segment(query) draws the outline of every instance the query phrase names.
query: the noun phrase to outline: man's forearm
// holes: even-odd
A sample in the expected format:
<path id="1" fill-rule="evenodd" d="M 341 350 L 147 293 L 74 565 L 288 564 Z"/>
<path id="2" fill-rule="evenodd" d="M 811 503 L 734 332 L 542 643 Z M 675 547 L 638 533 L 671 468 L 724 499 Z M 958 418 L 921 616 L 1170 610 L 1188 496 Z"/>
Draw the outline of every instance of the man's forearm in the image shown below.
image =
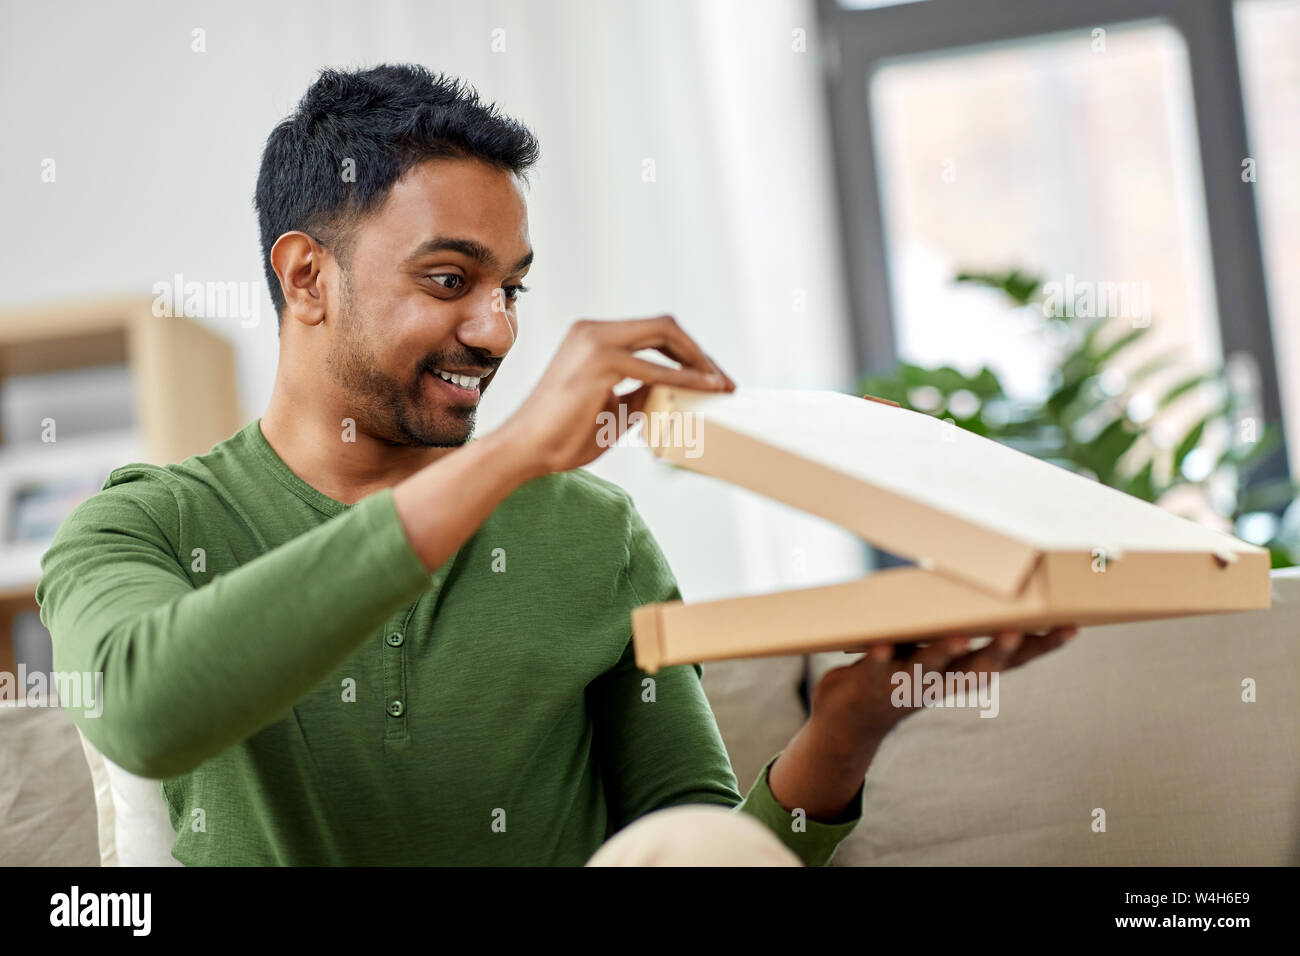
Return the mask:
<path id="1" fill-rule="evenodd" d="M 114 761 L 145 776 L 174 776 L 263 728 L 348 658 L 387 617 L 430 585 L 426 572 L 447 562 L 524 476 L 512 471 L 499 443 L 486 438 L 451 453 L 404 482 L 400 514 L 396 487 L 387 506 L 376 497 L 196 589 L 175 561 L 176 528 L 163 535 L 132 506 L 129 485 L 87 502 L 66 524 L 43 561 L 42 617 L 54 636 L 56 665 L 61 670 L 104 673 L 103 718 L 81 721 L 88 738 Z M 166 508 L 154 512 L 166 526 Z"/>
<path id="2" fill-rule="evenodd" d="M 860 741 L 850 747 L 822 731 L 812 717 L 796 734 L 769 770 L 769 786 L 773 797 L 788 810 L 803 809 L 810 819 L 825 822 L 835 820 L 844 814 L 863 785 L 866 772 L 879 745 L 879 740 L 870 742 Z"/>
<path id="3" fill-rule="evenodd" d="M 509 434 L 499 430 L 460 448 L 394 486 L 394 504 L 413 549 L 430 571 L 439 567 L 465 543 L 509 494 L 536 475 L 530 463 L 513 449 Z"/>

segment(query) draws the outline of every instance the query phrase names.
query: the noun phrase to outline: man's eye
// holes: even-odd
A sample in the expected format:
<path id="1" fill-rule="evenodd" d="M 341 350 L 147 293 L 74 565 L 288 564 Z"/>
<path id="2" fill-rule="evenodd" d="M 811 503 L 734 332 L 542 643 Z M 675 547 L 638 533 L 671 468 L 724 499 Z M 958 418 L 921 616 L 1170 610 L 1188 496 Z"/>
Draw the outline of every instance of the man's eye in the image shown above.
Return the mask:
<path id="1" fill-rule="evenodd" d="M 458 282 L 463 281 L 461 276 L 454 274 L 433 274 L 426 277 L 436 282 L 445 279 L 455 280 Z M 453 290 L 457 286 L 451 285 L 453 286 L 444 285 L 443 287 L 449 290 Z"/>
<path id="2" fill-rule="evenodd" d="M 508 301 L 515 301 L 520 294 L 529 291 L 528 288 L 522 285 L 511 285 L 502 287 L 506 295 Z"/>

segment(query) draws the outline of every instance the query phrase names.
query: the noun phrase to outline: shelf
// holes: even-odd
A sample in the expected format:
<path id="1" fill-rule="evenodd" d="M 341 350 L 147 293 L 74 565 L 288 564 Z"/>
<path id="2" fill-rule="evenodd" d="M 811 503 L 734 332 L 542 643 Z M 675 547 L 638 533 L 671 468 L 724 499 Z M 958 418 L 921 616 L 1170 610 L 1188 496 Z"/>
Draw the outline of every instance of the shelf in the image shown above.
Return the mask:
<path id="1" fill-rule="evenodd" d="M 0 395 L 16 396 L 21 408 L 5 422 L 20 423 L 27 440 L 6 442 L 0 434 L 0 668 L 12 669 L 12 619 L 22 611 L 35 609 L 34 590 L 52 535 L 26 540 L 10 540 L 16 496 L 33 487 L 50 487 L 50 501 L 58 501 L 55 484 L 88 477 L 86 495 L 94 493 L 112 469 L 131 462 L 172 463 L 205 451 L 235 433 L 244 423 L 238 399 L 233 350 L 226 339 L 189 318 L 154 316 L 152 296 L 117 295 L 99 298 L 39 304 L 0 310 L 0 387 Z M 30 418 L 48 402 L 57 430 L 60 418 L 78 423 L 69 431 L 56 431 L 56 442 L 38 441 Z M 49 382 L 19 381 L 20 377 L 53 375 Z M 65 388 L 59 374 L 74 371 L 87 374 L 70 377 Z M 68 495 L 73 507 L 80 498 L 78 491 Z M 51 520 L 39 520 L 38 527 L 48 527 Z M 105 402 L 103 410 L 87 403 Z"/>

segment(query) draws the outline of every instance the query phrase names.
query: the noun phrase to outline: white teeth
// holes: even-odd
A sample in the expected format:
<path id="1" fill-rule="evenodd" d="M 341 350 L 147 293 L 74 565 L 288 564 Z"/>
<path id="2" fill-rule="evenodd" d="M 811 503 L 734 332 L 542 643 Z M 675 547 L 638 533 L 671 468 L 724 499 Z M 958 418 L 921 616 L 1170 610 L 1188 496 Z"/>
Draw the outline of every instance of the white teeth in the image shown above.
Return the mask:
<path id="1" fill-rule="evenodd" d="M 478 377 L 459 375 L 451 373 L 439 369 L 435 372 L 442 378 L 465 389 L 477 389 L 481 379 Z"/>

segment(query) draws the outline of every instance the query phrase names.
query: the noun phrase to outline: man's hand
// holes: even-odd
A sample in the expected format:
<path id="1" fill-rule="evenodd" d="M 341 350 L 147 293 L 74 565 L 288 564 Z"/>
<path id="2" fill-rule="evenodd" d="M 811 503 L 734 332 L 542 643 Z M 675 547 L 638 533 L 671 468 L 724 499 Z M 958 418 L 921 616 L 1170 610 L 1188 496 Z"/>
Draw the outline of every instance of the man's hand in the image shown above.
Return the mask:
<path id="1" fill-rule="evenodd" d="M 930 672 L 987 675 L 1020 666 L 1064 644 L 1078 629 L 1072 626 L 1055 628 L 1045 633 L 1026 635 L 1016 631 L 1004 631 L 980 650 L 968 651 L 969 639 L 961 635 L 944 637 L 922 646 L 874 644 L 858 662 L 828 671 L 813 690 L 811 720 L 823 725 L 826 734 L 847 752 L 868 748 L 873 750 L 888 731 L 919 708 L 895 706 L 891 698 L 895 694 L 894 675 L 901 671 L 911 676 L 919 663 L 923 675 Z"/>
<path id="2" fill-rule="evenodd" d="M 502 500 L 525 482 L 550 473 L 569 470 L 591 462 L 602 454 L 600 412 L 609 411 L 617 421 L 627 421 L 633 411 L 642 411 L 651 385 L 668 384 L 702 390 L 732 391 L 736 385 L 668 315 L 653 318 L 621 321 L 579 321 L 573 325 L 530 397 L 502 427 L 438 459 L 393 487 L 393 503 L 413 550 L 430 571 L 437 569 L 475 532 Z M 634 352 L 653 348 L 682 366 L 670 367 L 636 357 Z M 639 380 L 641 387 L 620 398 L 612 390 L 625 377 Z M 617 415 L 620 402 L 628 404 L 627 416 Z"/>
<path id="3" fill-rule="evenodd" d="M 875 644 L 858 662 L 826 672 L 814 690 L 810 717 L 769 771 L 769 784 L 775 799 L 788 809 L 802 808 L 811 819 L 831 820 L 841 816 L 862 785 L 868 766 L 886 733 L 919 708 L 895 705 L 891 698 L 895 691 L 894 674 L 901 671 L 910 675 L 918 663 L 923 673 L 972 672 L 978 676 L 998 673 L 1024 664 L 1066 643 L 1078 630 L 1072 625 L 1027 635 L 1017 631 L 1005 631 L 984 647 L 971 652 L 966 636 L 945 636 L 916 649 L 909 645 Z"/>
<path id="4" fill-rule="evenodd" d="M 618 406 L 626 403 L 628 415 L 642 410 L 650 387 L 660 383 L 700 390 L 733 391 L 736 385 L 670 315 L 644 319 L 601 321 L 584 319 L 573 324 L 543 376 L 521 407 L 499 430 L 510 437 L 509 447 L 533 477 L 576 468 L 594 461 L 605 449 L 597 441 L 600 430 L 599 413 L 610 412 L 619 421 Z M 680 364 L 679 369 L 636 357 L 635 351 L 652 348 Z M 612 389 L 625 378 L 637 379 L 643 385 L 626 395 L 617 396 Z"/>

